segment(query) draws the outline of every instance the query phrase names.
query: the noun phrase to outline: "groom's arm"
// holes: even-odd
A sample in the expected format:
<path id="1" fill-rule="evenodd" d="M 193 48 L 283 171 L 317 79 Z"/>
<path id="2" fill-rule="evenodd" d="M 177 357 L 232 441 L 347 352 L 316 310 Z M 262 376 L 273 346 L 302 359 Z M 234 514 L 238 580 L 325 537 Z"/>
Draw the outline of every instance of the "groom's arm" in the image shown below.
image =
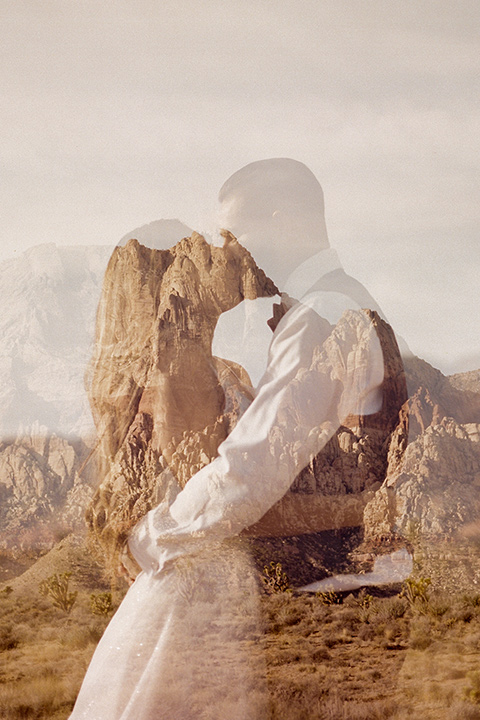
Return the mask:
<path id="1" fill-rule="evenodd" d="M 271 344 L 267 369 L 259 385 L 256 397 L 227 439 L 220 445 L 217 458 L 193 476 L 169 508 L 166 502 L 150 511 L 133 530 L 129 542 L 130 551 L 143 569 L 158 571 L 169 561 L 204 545 L 236 535 L 259 520 L 286 492 L 297 475 L 325 445 L 348 415 L 377 411 L 383 377 L 383 357 L 378 338 L 369 317 L 363 311 L 346 311 L 334 329 L 314 310 L 314 302 L 307 305 L 299 303 L 280 322 Z"/>

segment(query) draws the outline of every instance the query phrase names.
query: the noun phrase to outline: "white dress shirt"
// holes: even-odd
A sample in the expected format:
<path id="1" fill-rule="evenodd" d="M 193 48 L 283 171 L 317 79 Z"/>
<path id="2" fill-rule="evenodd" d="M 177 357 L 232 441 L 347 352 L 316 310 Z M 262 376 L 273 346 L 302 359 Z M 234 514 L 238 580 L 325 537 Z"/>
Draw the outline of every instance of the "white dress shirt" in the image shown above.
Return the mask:
<path id="1" fill-rule="evenodd" d="M 284 300 L 290 308 L 279 323 L 273 335 L 270 329 L 265 330 L 266 316 L 271 314 L 272 298 L 244 302 L 220 320 L 213 346 L 214 352 L 240 363 L 247 369 L 256 388 L 254 399 L 226 440 L 219 446 L 217 458 L 194 475 L 170 505 L 165 501 L 148 513 L 134 528 L 129 539 L 129 549 L 144 572 L 157 574 L 171 560 L 196 551 L 206 543 L 219 541 L 237 534 L 258 521 L 286 492 L 297 475 L 325 445 L 348 415 L 365 415 L 379 411 L 384 373 L 382 350 L 374 328 L 369 318 L 350 297 L 340 291 L 320 291 L 312 289 L 321 277 L 341 267 L 335 251 L 329 249 L 319 253 L 298 266 L 287 280 Z"/>

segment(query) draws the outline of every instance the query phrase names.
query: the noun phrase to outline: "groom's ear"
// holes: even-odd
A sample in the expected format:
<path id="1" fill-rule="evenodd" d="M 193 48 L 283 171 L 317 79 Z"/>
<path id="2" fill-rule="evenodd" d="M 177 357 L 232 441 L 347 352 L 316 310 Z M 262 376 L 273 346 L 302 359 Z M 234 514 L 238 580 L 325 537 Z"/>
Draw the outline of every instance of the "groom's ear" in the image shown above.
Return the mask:
<path id="1" fill-rule="evenodd" d="M 276 236 L 281 237 L 289 237 L 296 229 L 298 224 L 289 212 L 282 209 L 273 211 L 271 218 L 271 226 Z"/>
<path id="2" fill-rule="evenodd" d="M 278 230 L 285 228 L 288 224 L 288 214 L 283 210 L 279 209 L 274 211 L 271 216 L 274 227 Z"/>

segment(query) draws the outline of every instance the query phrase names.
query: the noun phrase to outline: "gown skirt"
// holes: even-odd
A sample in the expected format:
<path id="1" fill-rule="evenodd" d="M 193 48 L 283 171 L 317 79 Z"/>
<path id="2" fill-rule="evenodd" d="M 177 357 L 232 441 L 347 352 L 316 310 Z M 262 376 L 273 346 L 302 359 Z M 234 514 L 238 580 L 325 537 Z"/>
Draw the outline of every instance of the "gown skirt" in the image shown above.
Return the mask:
<path id="1" fill-rule="evenodd" d="M 160 573 L 142 571 L 129 590 L 98 644 L 86 674 L 70 720 L 225 720 L 264 720 L 268 713 L 263 652 L 263 631 L 260 617 L 258 584 L 248 551 L 223 543 L 213 548 L 177 560 Z"/>

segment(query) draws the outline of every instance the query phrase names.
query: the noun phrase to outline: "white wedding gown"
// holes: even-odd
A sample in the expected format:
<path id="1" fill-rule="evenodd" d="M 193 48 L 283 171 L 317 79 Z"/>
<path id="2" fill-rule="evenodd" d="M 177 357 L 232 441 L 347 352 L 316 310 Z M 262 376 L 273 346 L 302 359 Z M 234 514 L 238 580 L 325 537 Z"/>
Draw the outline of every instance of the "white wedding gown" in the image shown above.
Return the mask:
<path id="1" fill-rule="evenodd" d="M 257 592 L 248 557 L 241 549 L 225 545 L 186 560 L 178 560 L 174 569 L 164 570 L 158 577 L 152 572 L 141 572 L 105 632 L 92 659 L 73 713 L 70 720 L 234 720 L 259 720 L 266 717 L 266 698 L 263 663 L 259 643 L 261 632 Z"/>

